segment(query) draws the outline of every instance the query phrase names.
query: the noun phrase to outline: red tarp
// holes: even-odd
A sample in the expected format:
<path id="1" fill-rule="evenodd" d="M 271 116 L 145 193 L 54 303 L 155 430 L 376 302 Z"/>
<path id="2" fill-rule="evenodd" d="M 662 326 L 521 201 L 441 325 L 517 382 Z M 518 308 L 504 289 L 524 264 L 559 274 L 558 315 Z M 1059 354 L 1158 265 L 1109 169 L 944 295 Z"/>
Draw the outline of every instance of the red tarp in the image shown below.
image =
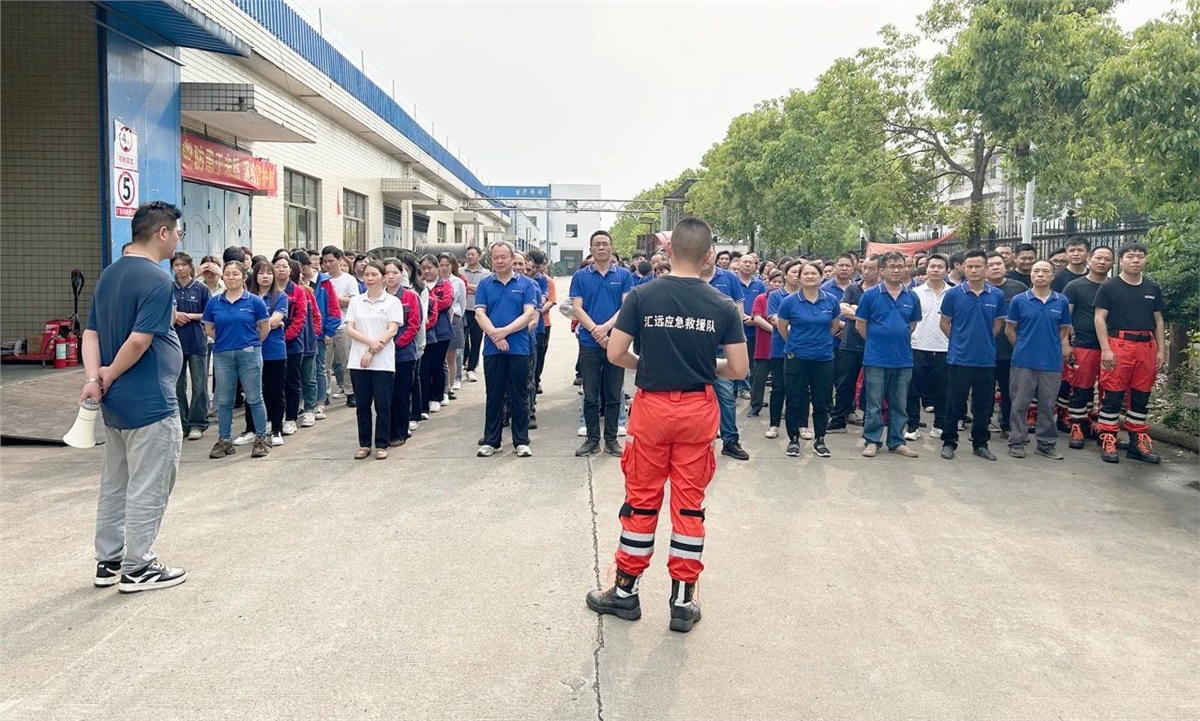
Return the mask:
<path id="1" fill-rule="evenodd" d="M 866 252 L 870 254 L 880 254 L 888 252 L 898 252 L 905 255 L 912 255 L 918 251 L 931 249 L 942 243 L 953 239 L 957 235 L 955 230 L 940 238 L 923 241 L 915 241 L 900 243 L 890 243 L 868 242 Z"/>

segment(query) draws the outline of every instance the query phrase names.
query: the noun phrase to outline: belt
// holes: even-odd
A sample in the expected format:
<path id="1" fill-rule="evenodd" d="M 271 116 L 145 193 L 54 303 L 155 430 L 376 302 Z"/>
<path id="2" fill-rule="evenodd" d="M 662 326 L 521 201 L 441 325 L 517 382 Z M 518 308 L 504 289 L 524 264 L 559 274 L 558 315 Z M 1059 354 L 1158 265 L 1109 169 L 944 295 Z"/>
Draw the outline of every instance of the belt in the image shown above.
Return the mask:
<path id="1" fill-rule="evenodd" d="M 1123 340 L 1134 342 L 1150 342 L 1154 339 L 1151 333 L 1143 331 L 1118 331 L 1117 337 Z"/>

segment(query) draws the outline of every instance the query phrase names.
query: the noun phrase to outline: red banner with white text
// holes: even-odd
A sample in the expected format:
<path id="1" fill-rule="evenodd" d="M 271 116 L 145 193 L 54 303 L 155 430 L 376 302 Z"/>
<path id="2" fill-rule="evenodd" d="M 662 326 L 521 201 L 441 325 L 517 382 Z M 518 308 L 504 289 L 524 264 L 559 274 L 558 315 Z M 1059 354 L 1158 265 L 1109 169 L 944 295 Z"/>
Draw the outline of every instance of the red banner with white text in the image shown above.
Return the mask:
<path id="1" fill-rule="evenodd" d="M 916 252 L 933 248 L 956 237 L 956 231 L 953 231 L 940 238 L 922 241 L 915 241 L 900 243 L 890 243 L 868 242 L 866 252 L 870 254 L 880 254 L 888 252 L 898 252 L 905 255 L 912 255 Z"/>
<path id="2" fill-rule="evenodd" d="M 208 141 L 188 133 L 182 133 L 181 147 L 182 173 L 184 179 L 200 181 L 233 189 L 249 191 L 254 194 L 276 196 L 278 185 L 277 167 L 269 161 L 232 148 Z"/>

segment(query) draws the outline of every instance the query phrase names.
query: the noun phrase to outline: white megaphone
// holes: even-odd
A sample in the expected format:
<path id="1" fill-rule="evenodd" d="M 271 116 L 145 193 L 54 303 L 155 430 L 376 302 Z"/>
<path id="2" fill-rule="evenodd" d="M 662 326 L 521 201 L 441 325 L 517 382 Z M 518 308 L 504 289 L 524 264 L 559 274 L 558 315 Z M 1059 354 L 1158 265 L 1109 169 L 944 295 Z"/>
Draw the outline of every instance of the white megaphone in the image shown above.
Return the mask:
<path id="1" fill-rule="evenodd" d="M 100 409 L 100 403 L 92 398 L 85 398 L 81 405 L 74 423 L 68 433 L 63 437 L 63 441 L 70 447 L 82 449 L 92 448 L 95 444 L 95 422 Z"/>

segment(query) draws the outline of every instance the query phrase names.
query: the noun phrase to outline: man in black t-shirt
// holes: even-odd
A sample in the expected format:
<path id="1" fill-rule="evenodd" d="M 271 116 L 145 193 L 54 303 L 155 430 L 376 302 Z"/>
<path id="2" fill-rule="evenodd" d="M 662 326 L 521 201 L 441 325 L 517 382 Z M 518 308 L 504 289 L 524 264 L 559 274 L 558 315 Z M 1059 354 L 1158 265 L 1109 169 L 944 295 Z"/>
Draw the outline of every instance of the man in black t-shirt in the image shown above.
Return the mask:
<path id="1" fill-rule="evenodd" d="M 1037 251 L 1035 246 L 1030 243 L 1022 243 L 1017 246 L 1014 258 L 1014 267 L 1006 273 L 1006 277 L 1020 282 L 1027 288 L 1031 287 L 1032 283 L 1030 272 L 1033 265 L 1037 259 Z"/>
<path id="2" fill-rule="evenodd" d="M 1069 377 L 1072 388 L 1069 404 L 1070 424 L 1070 437 L 1069 446 L 1074 449 L 1082 449 L 1085 444 L 1085 439 L 1091 435 L 1093 418 L 1091 414 L 1094 396 L 1094 387 L 1099 377 L 1101 351 L 1095 329 L 1094 306 L 1095 296 L 1102 284 L 1106 282 L 1114 261 L 1113 249 L 1100 245 L 1091 251 L 1086 276 L 1070 282 L 1064 289 L 1072 314 L 1072 361 Z"/>
<path id="3" fill-rule="evenodd" d="M 1069 239 L 1066 246 L 1060 251 L 1065 260 L 1065 265 L 1058 270 L 1051 284 L 1051 290 L 1063 294 L 1066 286 L 1074 280 L 1086 277 L 1088 273 L 1087 261 L 1091 243 L 1085 238 L 1078 235 Z M 1072 392 L 1072 380 L 1073 368 L 1064 362 L 1062 369 L 1062 379 L 1057 399 L 1056 411 L 1058 416 L 1058 429 L 1063 432 L 1070 432 L 1069 402 Z"/>
<path id="4" fill-rule="evenodd" d="M 1000 396 L 998 425 L 1002 437 L 1007 438 L 1010 430 L 1011 401 L 1010 382 L 1013 345 L 1003 330 L 996 334 L 996 349 L 995 380 Z M 997 251 L 989 251 L 987 255 L 987 283 L 1002 289 L 1006 303 L 1030 287 L 1013 278 L 1013 270 L 1005 274 L 1003 258 Z M 1027 425 L 1033 425 L 1032 418 L 1027 418 Z"/>
<path id="5" fill-rule="evenodd" d="M 671 533 L 668 568 L 672 581 L 670 629 L 687 633 L 702 616 L 693 590 L 703 567 L 701 560 L 704 542 L 704 494 L 716 467 L 712 444 L 719 427 L 719 408 L 713 386 L 718 378 L 745 378 L 749 368 L 740 307 L 700 277 L 701 268 L 713 261 L 712 230 L 702 219 L 685 218 L 675 226 L 670 239 L 671 274 L 633 289 L 620 308 L 607 348 L 608 362 L 636 371 L 636 394 L 628 422 L 628 439 L 622 459 L 626 497 L 619 514 L 622 530 L 616 556 L 617 573 L 615 585 L 606 591 L 590 591 L 585 600 L 592 611 L 628 620 L 640 619 L 639 580 L 653 553 L 655 528 L 669 473 L 671 483 Z M 635 339 L 642 351 L 640 356 L 630 351 Z M 724 349 L 724 358 L 717 358 L 718 349 Z"/>
<path id="6" fill-rule="evenodd" d="M 1158 370 L 1165 365 L 1164 323 L 1162 312 L 1164 306 L 1161 291 L 1156 283 L 1142 275 L 1147 248 L 1139 243 L 1130 243 L 1119 250 L 1121 273 L 1103 284 L 1095 295 L 1095 328 L 1101 351 L 1100 385 L 1103 392 L 1099 420 L 1102 460 L 1112 463 L 1120 461 L 1117 452 L 1118 417 L 1125 392 L 1130 393 L 1125 425 L 1129 433 L 1128 458 L 1151 463 L 1160 463 L 1160 457 L 1153 452 L 1146 419 L 1149 398 Z"/>

